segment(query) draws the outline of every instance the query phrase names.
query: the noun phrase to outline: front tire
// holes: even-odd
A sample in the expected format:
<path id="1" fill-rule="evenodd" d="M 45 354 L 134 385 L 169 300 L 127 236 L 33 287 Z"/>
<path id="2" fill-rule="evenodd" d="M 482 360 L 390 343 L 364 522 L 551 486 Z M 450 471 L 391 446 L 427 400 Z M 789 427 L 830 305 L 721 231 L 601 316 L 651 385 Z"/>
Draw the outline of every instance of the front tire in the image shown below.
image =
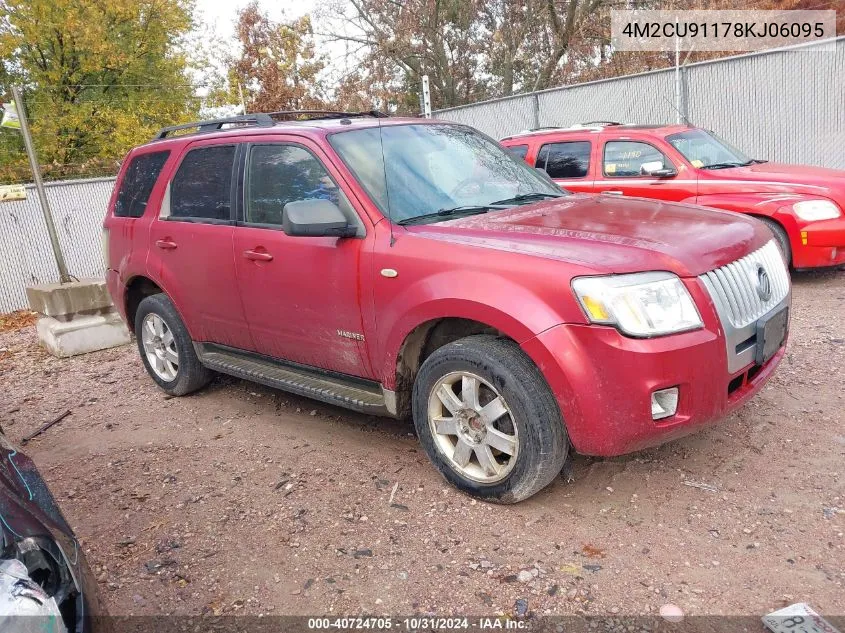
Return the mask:
<path id="1" fill-rule="evenodd" d="M 135 330 L 139 351 L 146 370 L 162 390 L 171 395 L 178 396 L 186 395 L 203 387 L 211 380 L 212 372 L 203 366 L 196 355 L 190 335 L 170 299 L 165 294 L 156 294 L 144 298 L 139 305 L 135 318 Z"/>
<path id="2" fill-rule="evenodd" d="M 448 482 L 469 495 L 496 503 L 516 503 L 531 496 L 546 486 L 560 473 L 569 452 L 569 442 L 557 403 L 545 380 L 535 365 L 513 341 L 490 335 L 474 335 L 440 347 L 425 360 L 415 380 L 413 391 L 413 418 L 420 442 L 431 460 Z"/>
<path id="3" fill-rule="evenodd" d="M 771 230 L 775 237 L 780 250 L 788 267 L 790 267 L 792 263 L 791 245 L 787 233 L 778 222 L 767 218 L 760 218 L 768 227 Z"/>

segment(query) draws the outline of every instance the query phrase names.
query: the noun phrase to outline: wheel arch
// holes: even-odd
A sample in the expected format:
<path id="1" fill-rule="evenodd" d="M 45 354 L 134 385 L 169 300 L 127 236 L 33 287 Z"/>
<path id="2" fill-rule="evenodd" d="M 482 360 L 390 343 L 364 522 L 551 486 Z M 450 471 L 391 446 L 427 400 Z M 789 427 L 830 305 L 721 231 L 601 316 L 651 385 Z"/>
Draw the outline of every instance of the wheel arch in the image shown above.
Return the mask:
<path id="1" fill-rule="evenodd" d="M 134 333 L 134 322 L 138 307 L 143 299 L 154 294 L 163 294 L 168 297 L 177 313 L 182 320 L 191 335 L 193 335 L 187 322 L 184 315 L 165 286 L 158 281 L 147 275 L 143 274 L 139 274 L 132 277 L 127 281 L 124 296 L 124 306 L 127 324 L 130 330 Z"/>
<path id="2" fill-rule="evenodd" d="M 385 365 L 382 372 L 384 387 L 395 392 L 397 417 L 405 418 L 411 415 L 411 394 L 414 381 L 421 365 L 435 350 L 451 342 L 476 334 L 491 334 L 512 340 L 518 344 L 532 337 L 534 333 L 511 316 L 488 306 L 483 314 L 479 314 L 478 305 L 466 305 L 466 310 L 453 310 L 445 314 L 420 318 L 406 324 L 401 330 L 397 328 L 388 343 Z"/>

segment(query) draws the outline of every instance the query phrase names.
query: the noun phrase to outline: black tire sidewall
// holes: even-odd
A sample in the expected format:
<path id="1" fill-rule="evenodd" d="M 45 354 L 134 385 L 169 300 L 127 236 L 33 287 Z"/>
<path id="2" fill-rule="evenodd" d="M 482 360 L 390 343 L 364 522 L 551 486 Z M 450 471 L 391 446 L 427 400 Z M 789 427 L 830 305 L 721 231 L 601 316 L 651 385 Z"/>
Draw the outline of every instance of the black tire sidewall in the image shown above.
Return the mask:
<path id="1" fill-rule="evenodd" d="M 449 483 L 472 496 L 499 503 L 513 503 L 529 496 L 550 482 L 539 479 L 553 479 L 559 472 L 568 451 L 568 441 L 556 402 L 538 370 L 531 364 L 533 371 L 526 374 L 524 363 L 506 362 L 512 359 L 492 357 L 473 344 L 473 339 L 488 339 L 493 337 L 479 336 L 467 338 L 439 349 L 428 358 L 421 368 L 414 383 L 413 404 L 414 423 L 420 442 L 431 460 Z M 431 389 L 440 377 L 456 371 L 469 371 L 484 379 L 498 391 L 510 409 L 519 440 L 517 463 L 505 479 L 493 484 L 479 483 L 461 476 L 436 446 L 428 421 L 428 402 Z M 558 463 L 552 476 L 537 476 L 538 465 L 549 461 Z M 512 351 L 501 345 L 506 355 L 525 355 L 514 343 Z"/>
<path id="2" fill-rule="evenodd" d="M 779 248 L 785 259 L 788 267 L 792 265 L 792 254 L 791 245 L 787 233 L 777 221 L 767 218 L 760 218 L 772 232 L 777 242 Z"/>

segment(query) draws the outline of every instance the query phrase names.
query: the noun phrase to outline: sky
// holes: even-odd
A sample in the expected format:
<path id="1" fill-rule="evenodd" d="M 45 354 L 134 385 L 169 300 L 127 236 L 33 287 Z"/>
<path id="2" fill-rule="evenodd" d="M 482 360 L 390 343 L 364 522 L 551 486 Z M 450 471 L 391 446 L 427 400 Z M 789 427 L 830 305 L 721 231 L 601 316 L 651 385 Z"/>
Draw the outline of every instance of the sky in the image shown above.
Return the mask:
<path id="1" fill-rule="evenodd" d="M 238 12 L 248 4 L 250 0 L 195 0 L 199 18 L 222 38 L 226 39 L 234 37 L 234 26 Z M 274 2 L 266 0 L 259 0 L 259 5 L 263 11 L 267 11 L 271 19 L 280 20 L 283 16 L 288 19 L 293 19 L 313 11 L 319 4 L 319 0 L 284 0 L 280 2 Z"/>

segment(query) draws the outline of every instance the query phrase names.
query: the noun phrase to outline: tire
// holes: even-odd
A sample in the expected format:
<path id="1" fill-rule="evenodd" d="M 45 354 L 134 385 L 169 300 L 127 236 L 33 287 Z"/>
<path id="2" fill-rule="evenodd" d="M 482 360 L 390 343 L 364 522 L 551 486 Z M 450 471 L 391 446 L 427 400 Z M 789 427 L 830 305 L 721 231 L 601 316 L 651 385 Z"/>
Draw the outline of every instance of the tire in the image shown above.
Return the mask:
<path id="1" fill-rule="evenodd" d="M 790 242 L 788 236 L 782 226 L 776 221 L 765 217 L 761 217 L 760 220 L 765 223 L 772 232 L 776 239 L 781 252 L 788 267 L 791 266 L 792 260 Z"/>
<path id="2" fill-rule="evenodd" d="M 465 493 L 486 501 L 507 504 L 519 502 L 531 496 L 553 481 L 560 472 L 569 454 L 569 441 L 557 403 L 544 378 L 534 364 L 513 341 L 490 335 L 473 335 L 445 345 L 430 355 L 421 366 L 413 386 L 413 417 L 419 439 L 429 458 L 448 482 Z M 514 451 L 510 454 L 490 446 L 488 441 Z M 496 463 L 490 464 L 491 455 Z M 451 395 L 441 390 L 451 390 Z"/>
<path id="3" fill-rule="evenodd" d="M 170 299 L 165 294 L 156 294 L 144 298 L 139 305 L 135 318 L 135 331 L 140 355 L 146 370 L 162 390 L 173 396 L 183 396 L 202 388 L 211 380 L 212 372 L 201 364 L 194 349 L 192 340 L 185 326 Z M 151 355 L 155 361 L 156 368 L 152 364 Z M 172 359 L 175 351 L 175 363 Z M 168 331 L 173 338 L 167 336 Z"/>

